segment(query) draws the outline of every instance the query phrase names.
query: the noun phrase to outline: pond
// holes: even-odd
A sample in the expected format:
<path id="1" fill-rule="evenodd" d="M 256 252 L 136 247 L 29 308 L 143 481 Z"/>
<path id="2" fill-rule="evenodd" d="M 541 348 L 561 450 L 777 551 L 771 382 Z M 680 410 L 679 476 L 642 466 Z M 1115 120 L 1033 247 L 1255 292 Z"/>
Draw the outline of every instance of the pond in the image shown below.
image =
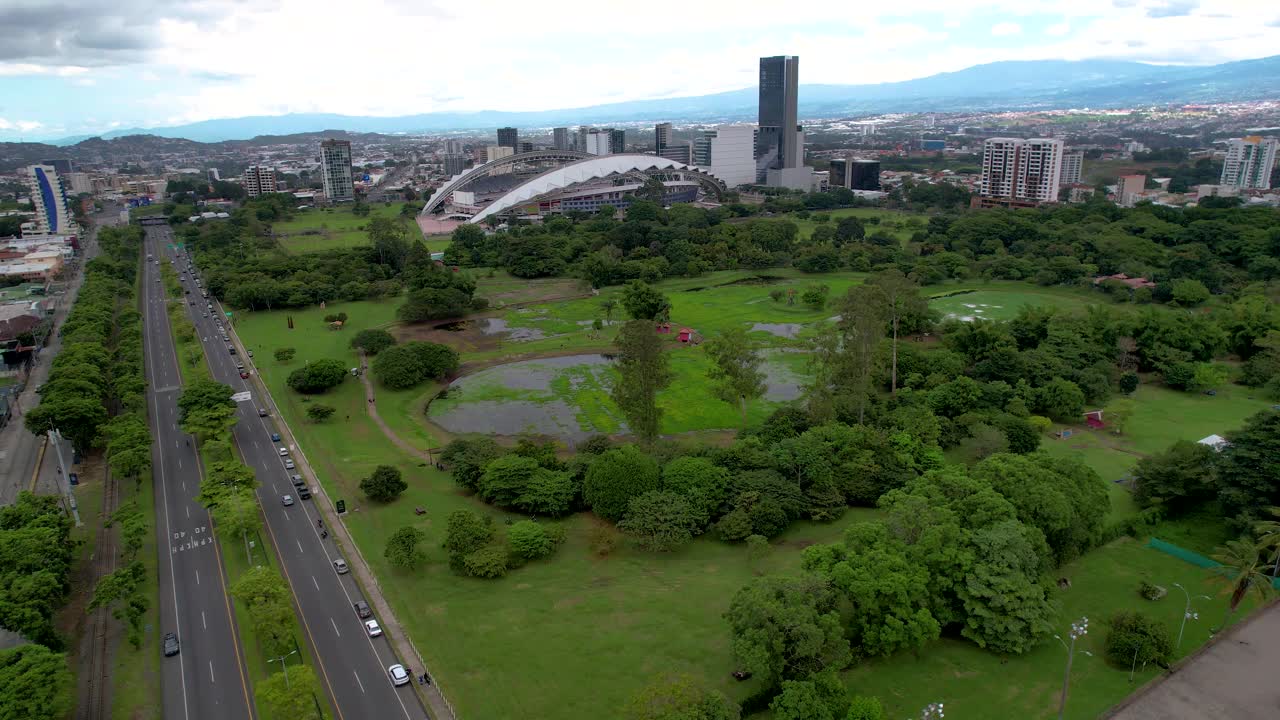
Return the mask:
<path id="1" fill-rule="evenodd" d="M 520 361 L 492 367 L 458 379 L 429 405 L 428 418 L 449 432 L 460 434 L 474 433 L 505 436 L 528 434 L 549 436 L 573 445 L 595 434 L 627 434 L 626 420 L 608 395 L 615 376 L 608 357 L 598 354 L 577 355 Z M 673 423 L 688 422 L 694 426 L 680 425 L 678 431 L 694 429 L 716 430 L 736 427 L 736 410 L 711 397 L 710 386 L 705 379 L 707 363 L 701 354 L 673 354 L 673 365 L 678 379 L 658 397 L 666 415 Z M 757 410 L 764 412 L 801 397 L 806 379 L 797 370 L 796 355 L 773 350 L 765 353 L 766 390 Z M 690 419 L 692 408 L 726 413 L 729 421 L 698 421 Z"/>

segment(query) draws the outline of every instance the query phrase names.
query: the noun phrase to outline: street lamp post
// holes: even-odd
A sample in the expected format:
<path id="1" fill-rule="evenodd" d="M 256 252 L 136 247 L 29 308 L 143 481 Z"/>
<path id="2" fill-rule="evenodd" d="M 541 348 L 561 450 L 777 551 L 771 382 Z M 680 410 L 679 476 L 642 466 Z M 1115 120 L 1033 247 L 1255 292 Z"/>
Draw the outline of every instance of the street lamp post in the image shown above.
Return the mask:
<path id="1" fill-rule="evenodd" d="M 1077 639 L 1086 635 L 1088 631 L 1088 617 L 1082 617 L 1079 621 L 1073 622 L 1069 631 L 1070 645 L 1063 641 L 1060 636 L 1054 635 L 1068 650 L 1068 656 L 1058 714 L 1058 720 L 1063 720 L 1068 695 L 1070 675 L 1074 657 L 1075 644 Z M 1090 656 L 1093 654 L 1086 651 L 1081 651 Z"/>
<path id="2" fill-rule="evenodd" d="M 289 682 L 288 680 L 286 659 L 290 656 L 297 654 L 298 650 L 295 650 L 285 655 L 274 658 L 268 658 L 268 662 L 281 662 L 287 689 L 289 686 Z"/>
<path id="3" fill-rule="evenodd" d="M 1190 608 L 1191 602 L 1191 595 L 1184 586 L 1179 583 L 1173 583 L 1173 585 L 1183 591 L 1186 599 L 1177 642 L 1177 649 L 1180 649 L 1186 622 L 1189 619 L 1198 619 L 1198 613 L 1192 612 Z M 1211 598 L 1205 594 L 1196 596 L 1203 599 L 1210 600 Z"/>

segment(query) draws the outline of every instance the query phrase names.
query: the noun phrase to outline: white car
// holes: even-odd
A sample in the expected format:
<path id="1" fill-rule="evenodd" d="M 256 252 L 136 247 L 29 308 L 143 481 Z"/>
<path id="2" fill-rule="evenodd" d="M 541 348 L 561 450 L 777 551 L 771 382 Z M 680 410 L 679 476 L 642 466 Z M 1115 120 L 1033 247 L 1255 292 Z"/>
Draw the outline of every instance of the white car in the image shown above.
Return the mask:
<path id="1" fill-rule="evenodd" d="M 348 574 L 349 569 L 344 559 L 338 558 L 333 560 L 334 567 L 337 574 Z"/>
<path id="2" fill-rule="evenodd" d="M 370 619 L 364 623 L 366 629 L 369 637 L 377 637 L 382 635 L 382 630 L 376 620 Z"/>
<path id="3" fill-rule="evenodd" d="M 278 452 L 279 456 L 284 457 L 289 455 L 289 450 L 285 447 L 279 447 Z"/>
<path id="4" fill-rule="evenodd" d="M 291 470 L 295 469 L 295 463 L 290 459 L 285 459 L 285 466 L 287 470 Z"/>
<path id="5" fill-rule="evenodd" d="M 294 500 L 292 496 L 285 494 L 281 498 L 282 505 L 287 507 L 294 505 Z"/>
<path id="6" fill-rule="evenodd" d="M 399 686 L 407 685 L 409 682 L 409 677 L 407 672 L 401 664 L 394 664 L 388 667 L 388 673 L 394 685 Z"/>

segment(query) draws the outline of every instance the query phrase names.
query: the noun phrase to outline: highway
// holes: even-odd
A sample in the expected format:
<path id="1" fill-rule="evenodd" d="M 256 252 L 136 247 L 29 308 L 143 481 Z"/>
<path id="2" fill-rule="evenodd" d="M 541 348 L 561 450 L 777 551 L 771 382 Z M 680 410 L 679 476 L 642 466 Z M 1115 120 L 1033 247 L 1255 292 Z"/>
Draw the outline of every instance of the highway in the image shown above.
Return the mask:
<path id="1" fill-rule="evenodd" d="M 370 637 L 352 605 L 364 597 L 351 574 L 337 574 L 333 560 L 341 558 L 333 539 L 321 537 L 320 515 L 310 500 L 301 500 L 289 476 L 298 471 L 288 471 L 278 448 L 284 445 L 273 441 L 275 414 L 260 417 L 259 408 L 271 409 L 260 400 L 251 380 L 240 377 L 239 362 L 252 371 L 252 360 L 228 352 L 232 344 L 223 340 L 219 323 L 226 324 L 224 311 L 214 298 L 204 301 L 190 274 L 183 281 L 196 303 L 186 306 L 202 340 L 214 380 L 230 385 L 236 393 L 250 392 L 250 401 L 240 402 L 233 435 L 244 462 L 255 471 L 265 523 L 264 535 L 273 544 L 285 576 L 292 589 L 305 641 L 312 651 L 320 684 L 332 703 L 338 720 L 418 720 L 429 717 L 410 683 L 397 688 L 391 682 L 386 668 L 400 662 L 385 637 Z M 294 498 L 293 506 L 283 506 L 281 497 L 287 494 Z M 186 255 L 178 259 L 180 270 L 186 268 Z M 165 261 L 176 254 L 164 247 Z M 409 667 L 415 675 L 422 669 Z M 292 456 L 296 448 L 287 448 Z"/>
<path id="2" fill-rule="evenodd" d="M 200 467 L 192 438 L 180 430 L 177 404 L 182 382 L 166 310 L 166 298 L 158 264 L 146 261 L 143 276 L 144 343 L 150 404 L 149 412 L 154 441 L 152 457 L 158 544 L 161 627 L 158 634 L 177 632 L 182 648 L 178 656 L 162 658 L 162 716 L 168 720 L 223 719 L 236 720 L 256 717 L 235 621 L 226 591 L 224 569 L 207 510 L 195 499 L 199 491 Z M 162 258 L 161 250 L 171 238 L 169 227 L 148 227 L 144 252 Z"/>

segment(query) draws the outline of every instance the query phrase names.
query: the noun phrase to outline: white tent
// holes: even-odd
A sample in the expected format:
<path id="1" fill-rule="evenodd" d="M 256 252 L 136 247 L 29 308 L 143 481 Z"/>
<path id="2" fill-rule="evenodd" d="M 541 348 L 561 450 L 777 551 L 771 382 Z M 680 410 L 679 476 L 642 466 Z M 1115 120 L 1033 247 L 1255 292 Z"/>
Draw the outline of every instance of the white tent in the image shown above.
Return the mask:
<path id="1" fill-rule="evenodd" d="M 1229 445 L 1229 442 L 1223 437 L 1217 434 L 1213 434 L 1198 441 L 1198 444 L 1206 445 L 1219 452 Z"/>

